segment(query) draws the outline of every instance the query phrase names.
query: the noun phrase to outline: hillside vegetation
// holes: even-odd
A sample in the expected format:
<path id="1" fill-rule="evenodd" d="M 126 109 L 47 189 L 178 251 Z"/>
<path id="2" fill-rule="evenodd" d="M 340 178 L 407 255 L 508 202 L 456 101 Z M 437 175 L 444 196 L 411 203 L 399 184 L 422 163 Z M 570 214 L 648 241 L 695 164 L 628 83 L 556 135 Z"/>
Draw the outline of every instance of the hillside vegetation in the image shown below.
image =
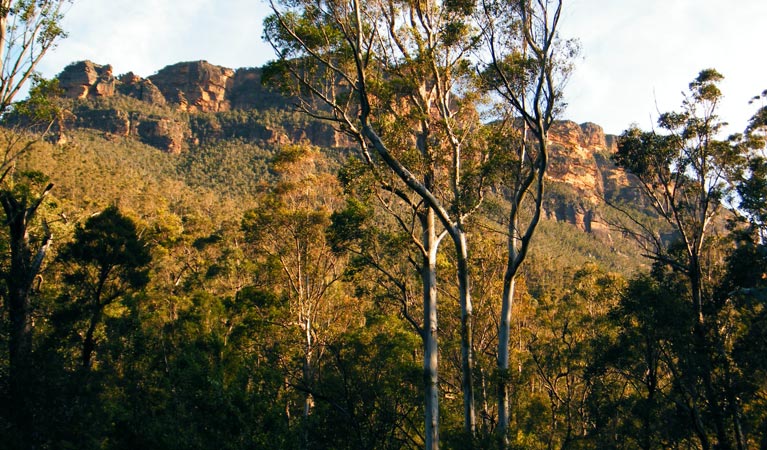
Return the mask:
<path id="1" fill-rule="evenodd" d="M 221 73 L 239 81 L 215 103 L 174 102 L 158 76 L 151 102 L 130 90 L 155 82 L 128 77 L 97 78 L 115 83 L 111 91 L 95 82 L 81 93 L 53 99 L 62 112 L 47 139 L 19 128 L 24 121 L 10 114 L 0 134 L 7 149 L 33 142 L 16 162 L 2 195 L 41 205 L 27 227 L 30 247 L 52 240 L 31 293 L 34 334 L 23 386 L 10 386 L 11 361 L 4 352 L 0 358 L 0 442 L 26 449 L 13 389 L 23 389 L 26 415 L 36 448 L 121 449 L 244 449 L 248 448 L 407 449 L 423 446 L 422 296 L 418 248 L 411 239 L 417 217 L 392 201 L 394 190 L 375 190 L 356 145 L 328 124 L 291 111 L 288 100 L 273 91 L 255 97 L 244 82 L 261 81 L 258 70 L 228 71 L 200 63 L 188 63 L 212 80 Z M 697 330 L 684 271 L 676 261 L 685 261 L 678 235 L 641 192 L 645 182 L 616 167 L 612 156 L 637 173 L 622 145 L 634 136 L 606 137 L 596 125 L 558 122 L 552 132 L 553 149 L 542 218 L 514 293 L 511 364 L 507 374 L 496 372 L 498 321 L 506 261 L 509 190 L 500 183 L 489 183 L 481 208 L 467 222 L 474 316 L 476 435 L 468 437 L 463 429 L 459 289 L 453 243 L 444 239 L 437 257 L 441 438 L 446 448 L 489 448 L 498 444 L 495 384 L 502 375 L 511 388 L 510 448 L 701 448 L 702 437 L 715 435 L 715 426 L 695 427 L 718 411 L 727 430 L 739 427 L 745 449 L 764 444 L 767 414 L 764 403 L 764 248 L 745 219 L 736 225 L 734 212 L 719 213 L 700 253 L 705 275 L 703 309 L 715 326 L 705 328 L 711 349 L 709 382 L 721 409 L 701 407 Z M 5 348 L 11 339 L 9 310 L 4 296 L 0 341 Z M 637 229 L 653 230 L 668 253 L 658 256 Z M 8 274 L 13 236 L 4 226 L 2 267 Z"/>

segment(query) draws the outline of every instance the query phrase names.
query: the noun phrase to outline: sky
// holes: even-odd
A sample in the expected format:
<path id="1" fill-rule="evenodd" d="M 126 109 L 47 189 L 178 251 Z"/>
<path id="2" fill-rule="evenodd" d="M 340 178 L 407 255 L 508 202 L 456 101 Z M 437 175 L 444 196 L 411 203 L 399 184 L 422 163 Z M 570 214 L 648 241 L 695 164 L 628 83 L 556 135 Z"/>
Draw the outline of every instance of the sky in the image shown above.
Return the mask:
<path id="1" fill-rule="evenodd" d="M 647 130 L 654 125 L 659 113 L 678 109 L 688 85 L 702 69 L 716 68 L 725 78 L 721 86 L 724 98 L 719 114 L 729 124 L 728 133 L 741 132 L 757 106 L 748 104 L 750 99 L 767 88 L 767 59 L 764 54 L 767 19 L 767 0 L 566 0 L 560 27 L 562 38 L 577 38 L 582 46 L 574 73 L 566 86 L 565 97 L 568 106 L 562 118 L 579 122 L 592 122 L 602 126 L 607 133 L 618 134 L 633 124 Z M 46 77 L 53 77 L 71 62 L 88 59 L 98 64 L 112 64 L 115 75 L 132 71 L 144 78 L 175 62 L 201 60 L 231 68 L 260 66 L 274 57 L 272 49 L 261 41 L 262 22 L 269 9 L 263 0 L 75 0 L 65 16 L 63 27 L 69 34 L 41 63 L 38 70 Z"/>

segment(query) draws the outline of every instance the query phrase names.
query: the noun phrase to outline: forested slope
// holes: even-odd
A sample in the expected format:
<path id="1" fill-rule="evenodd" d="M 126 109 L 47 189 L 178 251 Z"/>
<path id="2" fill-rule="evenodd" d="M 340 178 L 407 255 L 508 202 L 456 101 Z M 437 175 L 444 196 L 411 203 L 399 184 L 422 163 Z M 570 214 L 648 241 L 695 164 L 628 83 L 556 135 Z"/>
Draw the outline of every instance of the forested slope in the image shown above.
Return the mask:
<path id="1" fill-rule="evenodd" d="M 31 437 L 39 448 L 165 449 L 326 448 L 419 448 L 422 444 L 421 301 L 415 249 L 404 224 L 366 189 L 356 146 L 327 124 L 293 112 L 286 98 L 261 86 L 258 69 L 234 71 L 202 63 L 177 64 L 146 80 L 130 75 L 115 78 L 101 67 L 80 63 L 92 77 L 62 76 L 64 96 L 52 99 L 64 110 L 45 141 L 17 129 L 13 117 L 0 132 L 7 143 L 36 141 L 21 156 L 13 172 L 13 195 L 33 201 L 48 191 L 28 230 L 32 245 L 53 237 L 33 293 L 34 340 L 24 385 Z M 553 147 L 543 217 L 514 297 L 513 347 L 511 440 L 514 448 L 698 448 L 690 416 L 699 408 L 682 372 L 696 370 L 691 338 L 685 331 L 690 318 L 683 277 L 667 266 L 642 257 L 648 251 L 633 239 L 624 214 L 654 230 L 673 254 L 675 235 L 640 194 L 641 183 L 611 162 L 619 144 L 595 125 L 558 122 L 552 132 Z M 706 253 L 712 313 L 734 329 L 721 341 L 730 365 L 718 366 L 716 380 L 742 380 L 742 426 L 754 446 L 764 430 L 763 380 L 740 372 L 764 373 L 755 348 L 763 342 L 763 310 L 738 289 L 763 289 L 763 247 L 734 242 L 721 217 Z M 496 445 L 495 366 L 499 308 L 505 265 L 505 226 L 508 191 L 491 185 L 480 211 L 468 223 L 473 281 L 476 403 L 479 417 L 475 448 Z M 460 314 L 452 244 L 446 240 L 438 256 L 441 421 L 445 448 L 470 446 L 461 426 Z M 0 400 L 0 440 L 21 447 L 15 404 Z M 0 360 L 1 398 L 10 398 L 9 361 L 4 352 Z M 733 278 L 750 257 L 756 272 L 746 281 Z M 8 311 L 4 307 L 0 341 L 9 345 Z M 10 246 L 11 236 L 4 230 L 2 246 Z"/>

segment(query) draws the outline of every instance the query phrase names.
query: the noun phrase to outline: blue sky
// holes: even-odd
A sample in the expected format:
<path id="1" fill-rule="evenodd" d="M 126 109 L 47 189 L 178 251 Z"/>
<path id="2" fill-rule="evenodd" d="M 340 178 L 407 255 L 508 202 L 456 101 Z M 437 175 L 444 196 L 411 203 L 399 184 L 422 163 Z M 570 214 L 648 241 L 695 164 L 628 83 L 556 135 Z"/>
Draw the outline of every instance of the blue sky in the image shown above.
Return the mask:
<path id="1" fill-rule="evenodd" d="M 609 133 L 619 133 L 634 122 L 646 130 L 653 125 L 658 113 L 678 108 L 687 85 L 701 69 L 713 67 L 726 77 L 721 87 L 726 97 L 719 114 L 731 124 L 730 132 L 741 131 L 755 109 L 747 100 L 767 88 L 767 59 L 764 55 L 767 24 L 767 0 L 566 0 L 561 27 L 562 37 L 575 37 L 581 41 L 582 53 L 566 91 L 568 107 L 563 117 L 580 123 L 588 121 L 599 124 Z M 53 77 L 70 62 L 88 59 L 100 64 L 111 64 L 116 74 L 132 71 L 142 76 L 149 76 L 165 66 L 180 61 L 204 60 L 231 68 L 259 66 L 273 57 L 271 49 L 261 41 L 261 23 L 267 11 L 266 4 L 258 0 L 75 0 L 63 24 L 69 35 L 43 62 L 39 69 L 47 77 Z"/>

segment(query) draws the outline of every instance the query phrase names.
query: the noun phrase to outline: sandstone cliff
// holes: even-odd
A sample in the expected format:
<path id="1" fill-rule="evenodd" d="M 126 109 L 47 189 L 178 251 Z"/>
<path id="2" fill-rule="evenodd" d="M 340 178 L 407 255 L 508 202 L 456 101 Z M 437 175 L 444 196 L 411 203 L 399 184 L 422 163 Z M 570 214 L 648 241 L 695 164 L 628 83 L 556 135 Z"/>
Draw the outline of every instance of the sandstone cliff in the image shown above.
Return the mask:
<path id="1" fill-rule="evenodd" d="M 118 91 L 124 95 L 132 97 L 151 104 L 162 105 L 166 105 L 166 99 L 160 90 L 151 80 L 142 78 L 132 72 L 120 76 L 119 80 L 121 84 Z"/>
<path id="2" fill-rule="evenodd" d="M 112 73 L 112 69 L 111 65 L 99 65 L 89 61 L 81 61 L 69 65 L 58 75 L 59 85 L 63 92 L 65 97 L 82 99 L 92 97 L 109 97 L 114 95 L 117 82 Z"/>
<path id="3" fill-rule="evenodd" d="M 290 102 L 274 90 L 262 86 L 260 68 L 246 68 L 235 70 L 211 64 L 205 61 L 183 62 L 168 66 L 146 79 L 130 72 L 114 78 L 111 66 L 97 64 L 90 61 L 82 61 L 68 65 L 57 77 L 65 98 L 83 101 L 70 111 L 74 114 L 62 125 L 97 129 L 118 136 L 136 136 L 146 143 L 176 154 L 191 146 L 211 140 L 237 138 L 260 141 L 270 144 L 282 144 L 292 142 L 310 142 L 316 145 L 335 147 L 347 145 L 342 136 L 326 124 L 312 122 L 287 124 L 256 120 L 247 111 L 279 110 L 286 112 Z M 92 102 L 120 96 L 132 98 L 146 104 L 170 109 L 158 114 L 147 114 L 139 108 L 126 108 L 123 101 L 106 108 Z M 228 117 L 214 115 L 231 111 Z M 62 128 L 61 141 L 67 141 Z M 191 115 L 184 118 L 177 113 Z M 233 111 L 244 111 L 240 115 Z"/>
<path id="4" fill-rule="evenodd" d="M 617 137 L 610 135 L 606 135 L 601 127 L 592 123 L 577 124 L 570 121 L 558 121 L 550 129 L 550 152 L 547 178 L 550 185 L 563 184 L 578 196 L 569 198 L 562 190 L 554 188 L 552 194 L 548 196 L 545 207 L 548 218 L 568 222 L 585 231 L 593 233 L 609 240 L 609 228 L 600 217 L 598 211 L 605 201 L 639 201 L 639 192 L 635 179 L 614 164 L 610 157 L 617 149 Z"/>
<path id="5" fill-rule="evenodd" d="M 114 78 L 111 66 L 82 61 L 67 66 L 58 78 L 65 97 L 81 101 L 73 110 L 72 126 L 93 128 L 118 136 L 134 136 L 146 143 L 172 153 L 180 153 L 187 148 L 224 139 L 240 139 L 259 142 L 267 145 L 306 142 L 325 147 L 341 147 L 351 145 L 328 124 L 309 120 L 304 116 L 289 116 L 287 106 L 291 103 L 278 92 L 262 85 L 261 70 L 256 68 L 232 69 L 214 65 L 205 61 L 183 62 L 168 66 L 146 79 L 130 73 Z M 595 123 L 555 122 L 550 132 L 550 154 L 548 175 L 549 192 L 545 205 L 545 213 L 549 218 L 570 223 L 583 230 L 610 240 L 609 230 L 600 218 L 598 210 L 605 200 L 637 200 L 637 190 L 631 178 L 612 163 L 610 156 L 616 149 L 616 137 L 608 135 Z M 141 104 L 152 105 L 155 113 L 147 113 L 146 109 L 121 106 L 104 107 L 96 106 L 99 102 L 121 95 Z"/>
<path id="6" fill-rule="evenodd" d="M 243 68 L 235 70 L 211 64 L 206 61 L 183 62 L 167 66 L 148 78 L 142 78 L 131 71 L 114 78 L 111 65 L 102 65 L 89 61 L 81 61 L 68 65 L 57 77 L 66 98 L 82 99 L 113 96 L 119 93 L 152 104 L 163 105 L 168 104 L 181 111 L 193 113 L 206 112 L 220 112 L 235 109 L 259 109 L 286 106 L 289 102 L 276 91 L 263 87 L 261 81 L 261 68 Z"/>
<path id="7" fill-rule="evenodd" d="M 230 103 L 227 99 L 227 92 L 233 85 L 234 70 L 210 64 L 206 61 L 199 61 L 195 62 L 184 62 L 165 67 L 156 74 L 148 78 L 155 85 L 169 102 L 178 106 L 180 110 L 188 112 L 219 112 L 231 109 Z"/>
<path id="8" fill-rule="evenodd" d="M 588 122 L 579 125 L 570 121 L 559 121 L 554 123 L 550 131 L 550 154 L 548 175 L 549 179 L 567 183 L 580 192 L 590 202 L 600 202 L 606 197 L 610 199 L 619 198 L 626 200 L 636 199 L 636 191 L 632 180 L 626 172 L 616 166 L 609 157 L 617 150 L 617 136 L 605 135 L 603 129 L 598 125 Z"/>

